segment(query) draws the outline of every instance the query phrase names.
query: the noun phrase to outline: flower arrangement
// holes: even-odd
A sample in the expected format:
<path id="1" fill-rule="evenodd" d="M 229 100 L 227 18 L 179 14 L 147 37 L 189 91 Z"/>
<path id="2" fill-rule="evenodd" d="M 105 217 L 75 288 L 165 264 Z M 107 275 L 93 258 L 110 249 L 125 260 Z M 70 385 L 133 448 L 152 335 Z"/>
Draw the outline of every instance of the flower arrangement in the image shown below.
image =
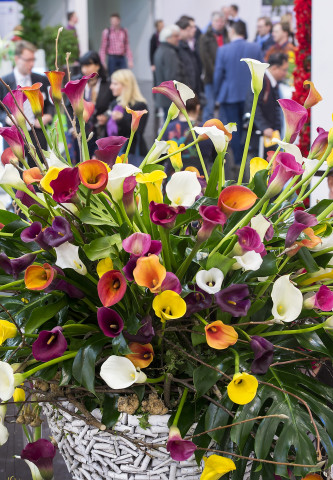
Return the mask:
<path id="1" fill-rule="evenodd" d="M 47 72 L 65 146 L 64 156 L 59 152 L 57 135 L 45 132 L 50 151 L 33 150 L 23 111 L 23 101 L 29 101 L 37 118 L 42 116 L 43 101 L 38 84 L 10 91 L 2 103 L 14 125 L 0 130 L 11 147 L 2 155 L 1 187 L 12 197 L 18 213 L 0 211 L 1 274 L 0 367 L 0 444 L 9 438 L 5 420 L 7 405 L 14 402 L 29 443 L 20 456 L 30 464 L 34 478 L 52 479 L 55 449 L 49 440 L 41 438 L 40 410 L 45 401 L 61 410 L 64 399 L 74 402 L 81 418 L 103 431 L 111 431 L 118 419 L 120 402 L 132 415 L 145 416 L 140 404 L 152 391 L 159 398 L 163 413 L 171 413 L 169 438 L 165 446 L 173 460 L 183 461 L 194 455 L 198 463 L 205 459 L 201 480 L 242 479 L 246 468 L 250 468 L 250 478 L 321 478 L 318 473 L 333 463 L 331 409 L 332 389 L 315 378 L 318 367 L 332 357 L 333 293 L 331 289 L 333 240 L 332 223 L 333 200 L 325 200 L 305 211 L 303 202 L 325 177 L 332 161 L 333 130 L 320 132 L 306 159 L 294 143 L 308 117 L 308 109 L 320 100 L 312 84 L 304 107 L 293 100 L 280 100 L 286 123 L 286 135 L 269 162 L 255 157 L 250 162 L 250 181 L 244 185 L 243 179 L 255 109 L 267 64 L 244 58 L 251 71 L 254 102 L 237 184 L 224 178 L 225 155 L 235 127 L 214 119 L 191 130 L 204 175 L 195 169 L 182 169 L 181 152 L 190 146 L 175 149 L 161 139 L 167 124 L 181 112 L 187 117 L 185 102 L 195 94 L 185 85 L 171 80 L 153 88 L 153 93 L 166 95 L 172 102 L 164 126 L 139 168 L 127 163 L 128 152 L 141 117 L 147 112 L 132 112 L 132 131 L 124 154 L 118 155 L 128 139 L 119 136 L 100 139 L 94 160 L 89 158 L 84 124 L 91 110 L 82 97 L 89 76 L 69 82 L 62 89 L 63 73 L 58 70 Z M 66 144 L 60 109 L 64 92 L 68 97 L 79 125 L 80 163 L 72 165 Z M 213 142 L 217 155 L 209 176 L 199 142 L 208 138 Z M 330 165 L 313 188 L 309 188 L 311 178 L 325 161 Z M 175 172 L 167 179 L 162 164 L 170 161 Z M 29 169 L 25 159 L 25 146 L 37 165 Z M 90 414 L 96 407 L 102 411 L 101 422 Z M 134 407 L 126 398 L 138 397 Z M 194 433 L 186 435 L 194 423 Z"/>

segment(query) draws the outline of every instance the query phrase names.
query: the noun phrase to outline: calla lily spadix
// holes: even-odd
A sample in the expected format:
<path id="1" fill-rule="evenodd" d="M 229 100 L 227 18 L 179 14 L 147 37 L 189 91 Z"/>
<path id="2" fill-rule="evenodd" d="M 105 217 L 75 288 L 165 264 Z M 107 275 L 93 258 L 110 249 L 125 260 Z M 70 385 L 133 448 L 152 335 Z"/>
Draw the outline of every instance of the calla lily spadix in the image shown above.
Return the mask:
<path id="1" fill-rule="evenodd" d="M 141 172 L 141 170 L 133 165 L 129 164 L 115 164 L 112 168 L 108 175 L 108 181 L 107 188 L 110 192 L 112 196 L 114 201 L 121 201 L 123 196 L 123 188 L 124 180 L 129 177 L 137 174 Z"/>
<path id="2" fill-rule="evenodd" d="M 260 254 L 261 253 L 258 253 L 253 250 L 251 250 L 240 256 L 233 256 L 236 261 L 232 266 L 233 269 L 243 268 L 243 271 L 255 271 L 259 269 L 263 261 L 263 259 Z"/>
<path id="3" fill-rule="evenodd" d="M 147 377 L 140 369 L 135 367 L 134 365 L 128 358 L 114 355 L 112 355 L 101 365 L 100 375 L 105 382 L 110 388 L 115 389 L 120 389 L 127 388 L 136 383 L 144 383 Z"/>
<path id="4" fill-rule="evenodd" d="M 192 206 L 195 201 L 196 197 L 201 193 L 201 186 L 198 180 L 195 172 L 184 171 L 180 172 L 177 172 L 172 175 L 170 180 L 166 186 L 166 193 L 168 197 L 171 202 L 172 206 L 181 206 L 188 207 Z"/>
<path id="5" fill-rule="evenodd" d="M 251 74 L 251 88 L 253 93 L 259 95 L 263 87 L 263 80 L 266 69 L 271 65 L 268 63 L 264 63 L 254 59 L 248 58 L 243 58 L 239 61 L 245 61 L 249 67 Z"/>
<path id="6" fill-rule="evenodd" d="M 212 142 L 217 153 L 220 153 L 224 151 L 227 144 L 227 138 L 224 132 L 216 127 L 214 124 L 213 126 L 205 127 L 194 127 L 193 130 L 199 135 L 207 135 L 210 139 Z"/>
<path id="7" fill-rule="evenodd" d="M 291 322 L 297 319 L 301 312 L 303 304 L 303 296 L 299 289 L 294 286 L 289 279 L 290 275 L 283 275 L 274 282 L 271 295 L 273 303 L 272 314 L 276 321 Z"/>
<path id="8" fill-rule="evenodd" d="M 212 268 L 209 270 L 201 270 L 197 273 L 196 278 L 196 282 L 199 288 L 206 292 L 210 294 L 214 294 L 220 291 L 224 276 L 221 270 L 217 268 Z"/>

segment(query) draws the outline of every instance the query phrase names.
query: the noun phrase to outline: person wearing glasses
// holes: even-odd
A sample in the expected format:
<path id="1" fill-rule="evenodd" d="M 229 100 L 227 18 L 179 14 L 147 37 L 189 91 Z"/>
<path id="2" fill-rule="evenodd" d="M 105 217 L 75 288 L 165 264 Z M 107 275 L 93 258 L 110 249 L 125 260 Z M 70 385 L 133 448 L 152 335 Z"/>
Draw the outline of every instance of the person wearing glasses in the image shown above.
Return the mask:
<path id="1" fill-rule="evenodd" d="M 14 61 L 15 61 L 13 72 L 3 77 L 4 82 L 9 85 L 12 90 L 16 89 L 19 86 L 23 87 L 32 85 L 38 82 L 42 82 L 41 92 L 44 98 L 44 110 L 42 120 L 45 126 L 52 122 L 54 111 L 54 107 L 49 99 L 47 87 L 50 86 L 46 76 L 31 72 L 34 66 L 36 47 L 28 41 L 18 41 L 16 44 Z M 39 141 L 42 148 L 47 150 L 47 143 L 41 129 L 38 121 L 34 116 L 29 101 L 24 101 L 24 112 L 29 121 L 33 124 Z M 11 126 L 12 122 L 4 110 L 0 108 L 0 121 L 3 126 Z M 4 85 L 0 83 L 0 101 L 4 98 L 8 92 Z M 32 168 L 35 164 L 28 156 L 28 162 Z M 35 148 L 35 137 L 31 135 Z M 4 141 L 4 149 L 9 146 Z M 29 131 L 31 126 L 27 125 Z"/>

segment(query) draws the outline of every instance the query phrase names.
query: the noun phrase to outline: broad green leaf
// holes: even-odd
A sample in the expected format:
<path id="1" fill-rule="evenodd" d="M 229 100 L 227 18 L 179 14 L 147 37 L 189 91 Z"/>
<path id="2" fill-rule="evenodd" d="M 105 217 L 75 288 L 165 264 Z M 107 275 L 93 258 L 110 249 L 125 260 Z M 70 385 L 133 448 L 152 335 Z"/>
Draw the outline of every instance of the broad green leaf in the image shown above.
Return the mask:
<path id="1" fill-rule="evenodd" d="M 207 261 L 206 268 L 208 270 L 212 268 L 217 268 L 221 270 L 225 277 L 231 267 L 236 261 L 234 258 L 231 258 L 223 255 L 217 252 L 210 257 L 209 257 Z"/>
<path id="2" fill-rule="evenodd" d="M 95 393 L 94 389 L 95 377 L 95 365 L 96 359 L 105 344 L 109 339 L 104 336 L 95 335 L 88 345 L 81 348 L 74 359 L 72 370 L 73 375 L 76 380 L 82 385 L 87 388 L 90 392 Z"/>
<path id="3" fill-rule="evenodd" d="M 129 350 L 128 345 L 122 333 L 120 333 L 121 334 L 112 339 L 112 348 L 115 356 L 116 355 L 124 355 L 132 353 L 130 349 Z"/>
<path id="4" fill-rule="evenodd" d="M 205 419 L 205 430 L 210 430 L 219 427 L 227 425 L 232 423 L 230 415 L 223 409 L 214 404 L 211 403 L 208 408 L 206 412 Z M 220 443 L 227 429 L 220 429 L 209 433 L 208 435 L 214 440 L 218 443 Z M 231 409 L 232 403 L 225 394 L 221 404 L 229 410 Z"/>
<path id="5" fill-rule="evenodd" d="M 31 333 L 35 331 L 39 327 L 52 318 L 63 308 L 68 304 L 67 300 L 65 296 L 53 303 L 50 303 L 34 309 L 29 319 L 26 324 L 25 329 L 25 333 Z"/>
<path id="6" fill-rule="evenodd" d="M 193 327 L 192 330 L 195 331 L 201 332 L 201 334 L 199 333 L 197 334 L 193 332 L 191 334 L 191 340 L 194 347 L 200 344 L 206 343 L 206 338 L 204 333 L 205 331 L 204 325 L 202 324 L 201 324 Z"/>
<path id="7" fill-rule="evenodd" d="M 221 378 L 222 374 L 204 365 L 201 365 L 195 369 L 193 375 L 193 379 L 194 385 L 196 389 L 196 394 L 198 398 L 203 395 Z M 212 366 L 213 366 L 222 370 L 224 364 L 220 360 L 216 359 L 211 362 Z"/>
<path id="8" fill-rule="evenodd" d="M 93 261 L 105 258 L 109 256 L 114 250 L 114 246 L 122 241 L 119 234 L 115 234 L 111 236 L 101 237 L 92 241 L 90 244 L 83 246 L 83 249 L 89 260 Z"/>
<path id="9" fill-rule="evenodd" d="M 105 394 L 103 404 L 103 409 L 102 422 L 107 428 L 111 428 L 115 425 L 118 420 L 120 413 L 117 408 L 118 399 L 118 395 Z"/>
<path id="10" fill-rule="evenodd" d="M 260 198 L 266 193 L 267 189 L 267 181 L 268 171 L 269 170 L 265 169 L 257 172 L 254 177 L 251 183 L 253 182 L 253 188 L 250 187 L 256 195 Z"/>
<path id="11" fill-rule="evenodd" d="M 302 247 L 298 252 L 297 255 L 300 259 L 302 264 L 306 269 L 308 273 L 313 273 L 318 272 L 319 268 L 316 262 L 311 253 L 306 247 Z"/>
<path id="12" fill-rule="evenodd" d="M 328 356 L 333 356 L 332 342 L 329 343 L 331 348 L 327 348 L 320 337 L 316 331 L 306 333 L 297 335 L 295 336 L 299 344 L 303 347 L 311 351 L 315 351 L 320 352 Z"/>
<path id="13" fill-rule="evenodd" d="M 203 448 L 207 448 L 211 442 L 211 438 L 208 434 L 204 434 L 197 437 L 193 438 L 193 442 L 199 447 Z M 195 435 L 199 434 L 205 431 L 205 415 L 203 414 L 200 418 L 198 423 L 195 429 L 194 434 Z M 198 465 L 199 465 L 205 452 L 204 450 L 196 450 L 195 453 L 195 458 Z"/>
<path id="14" fill-rule="evenodd" d="M 22 222 L 22 219 L 17 215 L 13 213 L 6 210 L 0 210 L 0 223 L 3 223 L 4 225 L 8 225 L 7 224 L 15 221 L 19 221 Z M 28 226 L 27 224 L 24 225 Z"/>
<path id="15" fill-rule="evenodd" d="M 263 261 L 259 269 L 255 271 L 251 271 L 248 276 L 247 278 L 260 277 L 264 277 L 274 275 L 276 274 L 278 270 L 277 268 L 276 261 L 277 261 L 276 257 L 273 253 L 269 253 L 263 257 Z"/>
<path id="16" fill-rule="evenodd" d="M 101 212 L 99 212 L 95 210 L 90 209 L 89 207 L 84 207 L 80 212 L 79 216 L 81 221 L 86 224 L 91 225 L 102 225 L 117 226 L 117 224 L 106 210 Z"/>
<path id="17" fill-rule="evenodd" d="M 306 211 L 309 213 L 316 215 L 316 216 L 323 212 L 328 206 L 332 205 L 332 200 L 328 199 L 323 199 L 325 200 L 322 200 L 318 203 L 312 207 L 308 210 Z"/>

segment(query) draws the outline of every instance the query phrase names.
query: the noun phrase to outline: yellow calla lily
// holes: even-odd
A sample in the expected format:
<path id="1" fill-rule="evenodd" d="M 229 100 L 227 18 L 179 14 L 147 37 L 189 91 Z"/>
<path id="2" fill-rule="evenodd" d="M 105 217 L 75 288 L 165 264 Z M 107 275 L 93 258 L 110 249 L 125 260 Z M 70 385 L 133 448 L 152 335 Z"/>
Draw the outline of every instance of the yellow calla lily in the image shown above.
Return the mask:
<path id="1" fill-rule="evenodd" d="M 21 388 L 15 388 L 14 392 L 13 397 L 14 402 L 18 402 L 20 403 L 24 402 L 26 397 L 25 396 L 25 391 Z"/>
<path id="2" fill-rule="evenodd" d="M 165 322 L 166 320 L 180 318 L 184 316 L 186 312 L 186 303 L 179 294 L 173 291 L 169 290 L 165 290 L 160 294 L 155 297 L 152 305 L 155 312 L 156 316 L 160 318 L 162 322 Z"/>
<path id="3" fill-rule="evenodd" d="M 252 375 L 243 372 L 234 374 L 233 379 L 227 386 L 227 392 L 230 400 L 239 405 L 244 405 L 251 402 L 254 398 L 256 394 L 258 386 L 258 382 L 256 378 Z"/>
<path id="4" fill-rule="evenodd" d="M 163 179 L 168 176 L 161 170 L 155 170 L 150 173 L 139 173 L 136 177 L 136 181 L 141 184 L 145 184 L 147 188 L 148 192 L 148 198 L 149 204 L 152 200 L 156 203 L 163 203 L 162 186 Z"/>
<path id="5" fill-rule="evenodd" d="M 46 174 L 45 175 L 40 181 L 40 185 L 44 191 L 45 190 L 48 193 L 53 194 L 53 190 L 50 185 L 50 182 L 54 180 L 58 177 L 59 172 L 64 168 L 61 167 L 50 167 Z"/>
<path id="6" fill-rule="evenodd" d="M 14 338 L 17 334 L 17 330 L 16 326 L 12 323 L 6 320 L 0 320 L 0 345 L 2 345 L 4 341 L 5 341 L 10 338 Z"/>
<path id="7" fill-rule="evenodd" d="M 100 279 L 106 272 L 113 270 L 113 262 L 111 258 L 107 257 L 99 261 L 96 268 L 97 273 Z"/>
<path id="8" fill-rule="evenodd" d="M 122 156 L 117 156 L 115 163 L 117 164 L 118 163 L 128 163 L 127 156 L 125 159 L 125 154 L 120 155 Z"/>
<path id="9" fill-rule="evenodd" d="M 231 471 L 236 469 L 235 463 L 231 459 L 214 454 L 208 457 L 203 457 L 205 464 L 204 469 L 200 478 L 200 480 L 219 480 L 222 476 Z"/>
<path id="10" fill-rule="evenodd" d="M 181 170 L 183 166 L 181 155 L 181 152 L 171 156 L 170 159 L 171 163 L 173 167 L 176 172 Z M 168 151 L 168 154 L 172 154 L 174 152 L 185 146 L 182 144 L 178 145 L 176 141 L 171 140 L 166 142 L 170 147 Z"/>
<path id="11" fill-rule="evenodd" d="M 257 172 L 263 170 L 267 168 L 268 164 L 268 162 L 262 158 L 260 157 L 255 157 L 250 160 L 250 181 L 251 181 Z"/>

